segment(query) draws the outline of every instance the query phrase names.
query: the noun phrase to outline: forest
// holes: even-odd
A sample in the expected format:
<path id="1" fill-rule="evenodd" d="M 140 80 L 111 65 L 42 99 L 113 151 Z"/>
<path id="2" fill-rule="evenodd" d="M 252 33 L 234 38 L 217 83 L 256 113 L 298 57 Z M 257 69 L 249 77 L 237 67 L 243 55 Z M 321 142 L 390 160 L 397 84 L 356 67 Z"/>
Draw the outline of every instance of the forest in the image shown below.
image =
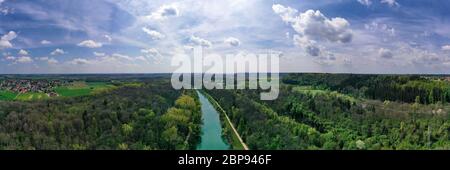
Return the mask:
<path id="1" fill-rule="evenodd" d="M 217 100 L 226 111 L 249 147 L 253 149 L 324 149 L 329 150 L 352 149 L 390 150 L 419 149 L 450 149 L 450 108 L 448 104 L 449 82 L 435 77 L 371 75 L 311 74 L 289 74 L 283 76 L 283 82 L 281 86 L 279 98 L 273 101 L 260 101 L 258 90 L 212 90 L 206 91 Z"/>
<path id="2" fill-rule="evenodd" d="M 220 113 L 226 113 L 248 147 L 252 150 L 366 150 L 450 149 L 450 83 L 445 76 L 391 75 L 317 74 L 293 74 L 283 74 L 278 99 L 271 101 L 260 101 L 260 90 L 201 90 L 216 102 L 214 108 L 221 108 Z M 0 100 L 0 150 L 39 150 L 43 149 L 56 150 L 64 149 L 79 150 L 194 150 L 201 141 L 202 116 L 200 103 L 195 90 L 173 90 L 168 77 L 159 75 L 145 76 L 128 75 L 123 77 L 116 75 L 108 77 L 96 75 L 83 77 L 83 81 L 101 81 L 114 82 L 114 88 L 87 95 L 50 98 L 26 101 L 16 100 Z M 236 136 L 230 136 L 230 128 L 222 121 L 223 137 L 229 144 L 236 145 Z"/>
<path id="3" fill-rule="evenodd" d="M 114 90 L 86 96 L 58 98 L 35 101 L 0 101 L 0 149 L 14 150 L 18 149 L 33 150 L 47 149 L 52 150 L 68 149 L 72 150 L 99 149 L 122 149 L 149 150 L 194 149 L 199 142 L 201 121 L 200 106 L 195 91 L 178 91 L 171 88 L 169 80 L 165 79 L 144 79 L 140 85 L 123 85 Z"/>

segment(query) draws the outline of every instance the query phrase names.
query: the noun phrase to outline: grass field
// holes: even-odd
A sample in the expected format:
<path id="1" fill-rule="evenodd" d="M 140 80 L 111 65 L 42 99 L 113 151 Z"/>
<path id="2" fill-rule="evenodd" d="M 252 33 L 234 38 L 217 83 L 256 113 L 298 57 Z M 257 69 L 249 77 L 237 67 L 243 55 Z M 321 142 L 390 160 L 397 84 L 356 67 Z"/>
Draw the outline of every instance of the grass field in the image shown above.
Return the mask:
<path id="1" fill-rule="evenodd" d="M 64 87 L 59 87 L 55 88 L 56 93 L 57 93 L 61 96 L 68 97 L 72 97 L 88 95 L 94 93 L 99 92 L 110 89 L 116 87 L 113 85 L 109 84 L 105 82 L 87 82 L 89 83 L 83 82 L 73 82 L 72 85 Z"/>
<path id="2" fill-rule="evenodd" d="M 47 94 L 43 93 L 39 93 L 29 92 L 31 93 L 26 93 L 20 94 L 16 96 L 15 100 L 23 101 L 38 100 L 47 99 L 50 97 Z"/>
<path id="3" fill-rule="evenodd" d="M 14 100 L 16 98 L 17 94 L 9 91 L 0 91 L 0 100 L 4 100 L 9 101 Z"/>

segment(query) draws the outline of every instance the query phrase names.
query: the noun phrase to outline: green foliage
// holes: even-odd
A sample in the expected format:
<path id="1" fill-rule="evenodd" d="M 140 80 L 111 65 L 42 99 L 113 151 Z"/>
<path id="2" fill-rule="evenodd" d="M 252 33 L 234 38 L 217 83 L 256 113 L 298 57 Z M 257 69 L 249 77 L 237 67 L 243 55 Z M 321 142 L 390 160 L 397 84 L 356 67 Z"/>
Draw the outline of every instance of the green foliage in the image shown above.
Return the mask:
<path id="1" fill-rule="evenodd" d="M 186 92 L 183 96 L 181 91 L 174 90 L 170 85 L 170 81 L 161 79 L 144 80 L 139 86 L 123 86 L 101 93 L 84 96 L 65 98 L 56 98 L 45 100 L 35 100 L 27 102 L 14 102 L 0 101 L 0 149 L 72 149 L 76 150 L 93 149 L 137 149 L 141 150 L 158 149 L 187 149 L 194 148 L 199 140 L 200 132 L 199 128 L 201 123 L 199 108 L 195 107 L 199 105 L 192 92 Z M 106 84 L 91 84 L 86 85 L 100 87 Z M 178 119 L 178 117 L 189 117 L 186 119 Z M 181 109 L 182 111 L 176 111 L 173 109 Z"/>
<path id="2" fill-rule="evenodd" d="M 0 101 L 3 100 L 10 101 L 15 99 L 17 95 L 18 94 L 8 91 L 4 91 L 0 90 Z"/>
<path id="3" fill-rule="evenodd" d="M 279 99 L 272 101 L 259 101 L 259 90 L 209 90 L 208 93 L 215 98 L 230 116 L 242 136 L 251 149 L 355 149 L 436 149 L 449 148 L 450 118 L 450 106 L 439 97 L 440 92 L 436 88 L 446 89 L 450 86 L 444 82 L 412 76 L 344 75 L 322 74 L 305 74 L 299 75 L 291 74 L 284 77 L 284 83 L 280 87 Z M 407 91 L 394 90 L 383 84 L 391 84 L 413 87 Z M 421 94 L 415 91 L 422 89 L 436 89 L 432 92 Z M 414 96 L 410 98 L 402 93 L 406 93 L 410 90 Z M 374 89 L 379 94 L 370 96 Z M 393 93 L 387 97 L 385 93 Z M 389 98 L 397 95 L 398 98 Z M 401 101 L 409 103 L 395 102 Z"/>

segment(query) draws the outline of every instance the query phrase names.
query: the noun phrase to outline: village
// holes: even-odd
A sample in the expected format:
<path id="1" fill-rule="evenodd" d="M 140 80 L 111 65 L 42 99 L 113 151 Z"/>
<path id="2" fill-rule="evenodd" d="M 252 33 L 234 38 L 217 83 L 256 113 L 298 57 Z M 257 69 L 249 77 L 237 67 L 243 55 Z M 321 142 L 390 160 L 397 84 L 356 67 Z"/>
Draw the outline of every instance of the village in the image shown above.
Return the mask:
<path id="1" fill-rule="evenodd" d="M 0 90 L 5 90 L 21 94 L 31 92 L 41 93 L 45 93 L 50 97 L 57 96 L 57 94 L 54 90 L 54 88 L 59 86 L 63 86 L 69 83 L 68 81 L 60 80 L 54 80 L 38 79 L 34 80 L 30 79 L 6 79 L 0 81 Z"/>

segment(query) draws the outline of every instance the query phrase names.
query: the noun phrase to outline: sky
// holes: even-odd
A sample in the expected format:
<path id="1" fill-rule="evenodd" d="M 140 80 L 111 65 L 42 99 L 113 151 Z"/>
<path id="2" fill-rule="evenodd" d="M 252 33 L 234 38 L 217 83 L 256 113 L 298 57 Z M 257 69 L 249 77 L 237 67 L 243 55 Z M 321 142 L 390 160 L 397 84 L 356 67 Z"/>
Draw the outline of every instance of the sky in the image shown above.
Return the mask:
<path id="1" fill-rule="evenodd" d="M 0 74 L 59 73 L 152 73 L 171 72 L 177 68 L 172 67 L 170 61 L 173 56 L 180 53 L 190 54 L 193 46 L 202 46 L 205 53 L 216 53 L 220 55 L 274 51 L 281 53 L 280 71 L 285 72 L 369 73 L 396 74 L 450 74 L 450 9 L 450 1 L 446 0 L 185 0 L 181 1 L 167 0 L 35 0 L 0 0 Z"/>

